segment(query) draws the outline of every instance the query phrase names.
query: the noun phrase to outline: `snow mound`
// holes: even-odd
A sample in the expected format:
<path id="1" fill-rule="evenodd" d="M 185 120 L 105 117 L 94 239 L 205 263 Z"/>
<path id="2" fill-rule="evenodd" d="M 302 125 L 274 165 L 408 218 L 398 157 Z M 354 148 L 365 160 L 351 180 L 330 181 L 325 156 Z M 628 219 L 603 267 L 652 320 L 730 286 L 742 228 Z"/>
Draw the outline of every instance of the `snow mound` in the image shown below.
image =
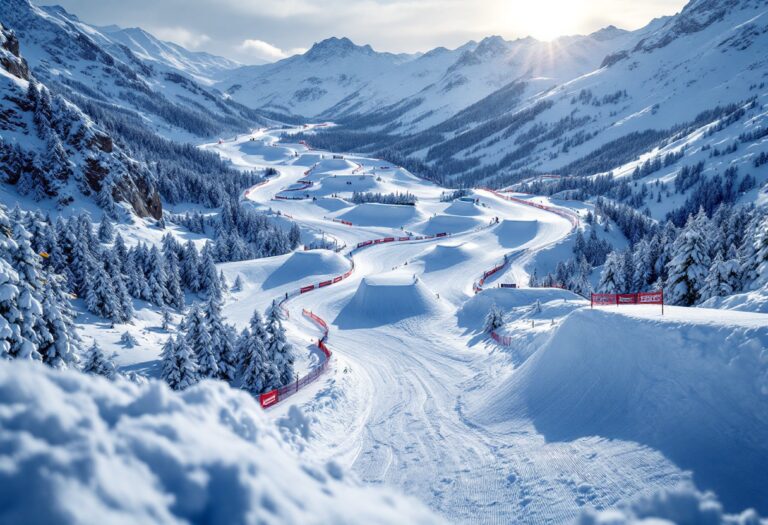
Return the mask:
<path id="1" fill-rule="evenodd" d="M 768 436 L 768 325 L 751 314 L 695 309 L 670 309 L 679 321 L 655 317 L 644 318 L 601 310 L 580 309 L 570 314 L 536 353 L 506 382 L 471 408 L 478 423 L 506 427 L 521 419 L 530 419 L 547 441 L 569 441 L 589 436 L 637 442 L 658 450 L 683 469 L 692 471 L 697 487 L 715 491 L 729 509 L 740 509 L 755 506 L 762 512 L 768 511 L 768 441 L 756 436 Z"/>
<path id="2" fill-rule="evenodd" d="M 292 150 L 284 147 L 278 147 L 268 146 L 259 141 L 247 141 L 240 144 L 239 149 L 245 155 L 258 157 L 268 162 L 277 162 L 292 157 Z"/>
<path id="3" fill-rule="evenodd" d="M 441 307 L 434 292 L 430 291 L 422 281 L 409 274 L 400 270 L 363 278 L 360 283 L 355 294 L 338 315 L 334 323 L 342 329 L 367 328 L 394 323 L 411 317 L 432 315 L 440 311 Z"/>
<path id="4" fill-rule="evenodd" d="M 538 221 L 516 220 L 502 220 L 493 230 L 497 236 L 499 244 L 503 247 L 508 248 L 516 248 L 534 239 L 539 234 L 540 225 Z"/>
<path id="5" fill-rule="evenodd" d="M 478 249 L 477 245 L 473 243 L 460 243 L 458 244 L 439 244 L 429 248 L 423 252 L 414 259 L 415 262 L 420 261 L 424 263 L 424 270 L 426 273 L 445 269 L 454 266 L 470 259 L 474 250 Z"/>
<path id="6" fill-rule="evenodd" d="M 528 307 L 538 301 L 543 305 L 548 306 L 547 310 L 554 316 L 560 313 L 561 305 L 569 311 L 574 308 L 587 304 L 581 296 L 567 290 L 552 288 L 488 288 L 481 293 L 473 296 L 463 304 L 457 315 L 459 326 L 475 331 L 482 329 L 484 320 L 492 305 L 496 304 L 503 312 L 507 313 L 514 309 Z"/>
<path id="7" fill-rule="evenodd" d="M 702 493 L 690 487 L 680 486 L 640 497 L 630 502 L 622 504 L 618 509 L 605 510 L 597 512 L 591 509 L 584 509 L 578 523 L 585 525 L 599 525 L 616 524 L 627 525 L 657 523 L 728 525 L 745 525 L 749 524 L 760 525 L 760 516 L 753 510 L 747 510 L 737 515 L 729 515 L 724 512 L 722 505 L 713 493 Z"/>
<path id="8" fill-rule="evenodd" d="M 352 205 L 345 200 L 338 198 L 327 197 L 323 197 L 318 199 L 313 203 L 318 206 L 328 211 L 334 212 L 343 209 L 348 208 Z"/>
<path id="9" fill-rule="evenodd" d="M 293 163 L 293 165 L 310 167 L 314 165 L 322 160 L 321 154 L 315 153 L 302 153 Z M 301 147 L 298 143 L 296 146 Z"/>
<path id="10" fill-rule="evenodd" d="M 332 251 L 326 250 L 310 250 L 308 251 L 298 251 L 290 254 L 284 262 L 269 275 L 263 283 L 262 289 L 267 290 L 292 282 L 303 285 L 308 278 L 320 276 L 339 275 L 349 270 L 349 262 L 342 256 Z"/>
<path id="11" fill-rule="evenodd" d="M 457 200 L 449 205 L 444 211 L 444 213 L 448 214 L 464 216 L 476 216 L 483 215 L 486 213 L 482 209 L 473 203 Z"/>
<path id="12" fill-rule="evenodd" d="M 177 394 L 156 380 L 140 386 L 123 382 L 114 383 L 73 371 L 57 371 L 33 363 L 1 362 L 0 367 L 0 485 L 0 523 L 55 523 L 59 524 L 114 523 L 165 524 L 196 523 L 222 524 L 239 523 L 439 523 L 420 504 L 382 489 L 361 488 L 346 480 L 343 470 L 334 462 L 318 465 L 299 460 L 252 397 L 221 382 L 208 381 Z"/>
<path id="13" fill-rule="evenodd" d="M 365 203 L 356 206 L 342 214 L 338 216 L 338 218 L 349 221 L 358 226 L 373 226 L 397 228 L 412 222 L 417 219 L 422 215 L 416 206 L 392 205 L 375 203 Z"/>
<path id="14" fill-rule="evenodd" d="M 415 229 L 426 235 L 432 235 L 443 232 L 452 233 L 459 233 L 475 229 L 483 225 L 488 225 L 487 221 L 473 217 L 469 217 L 452 215 L 437 215 L 428 219 L 425 223 L 414 228 Z"/>
<path id="15" fill-rule="evenodd" d="M 380 191 L 380 185 L 372 176 L 350 175 L 319 175 L 314 172 L 309 178 L 312 180 L 320 180 L 320 188 L 315 192 L 324 194 L 339 193 L 346 193 L 372 191 Z"/>
<path id="16" fill-rule="evenodd" d="M 319 161 L 318 165 L 313 171 L 321 173 L 325 173 L 337 171 L 349 170 L 353 170 L 358 167 L 358 165 L 346 159 L 324 159 Z"/>
<path id="17" fill-rule="evenodd" d="M 707 308 L 755 312 L 768 314 L 768 284 L 759 289 L 732 295 L 725 297 L 718 297 L 712 298 L 704 302 L 701 306 Z"/>

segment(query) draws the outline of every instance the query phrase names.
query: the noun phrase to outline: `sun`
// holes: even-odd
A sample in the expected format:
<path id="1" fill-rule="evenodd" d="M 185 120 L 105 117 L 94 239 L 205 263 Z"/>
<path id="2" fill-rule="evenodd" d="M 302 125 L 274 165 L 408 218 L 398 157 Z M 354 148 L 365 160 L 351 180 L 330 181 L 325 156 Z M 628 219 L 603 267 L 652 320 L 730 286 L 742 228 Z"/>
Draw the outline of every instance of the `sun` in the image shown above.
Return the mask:
<path id="1" fill-rule="evenodd" d="M 586 11 L 585 1 L 581 0 L 511 0 L 505 3 L 505 18 L 512 26 L 517 34 L 524 35 L 529 35 L 540 40 L 550 41 L 560 36 L 577 33 Z"/>

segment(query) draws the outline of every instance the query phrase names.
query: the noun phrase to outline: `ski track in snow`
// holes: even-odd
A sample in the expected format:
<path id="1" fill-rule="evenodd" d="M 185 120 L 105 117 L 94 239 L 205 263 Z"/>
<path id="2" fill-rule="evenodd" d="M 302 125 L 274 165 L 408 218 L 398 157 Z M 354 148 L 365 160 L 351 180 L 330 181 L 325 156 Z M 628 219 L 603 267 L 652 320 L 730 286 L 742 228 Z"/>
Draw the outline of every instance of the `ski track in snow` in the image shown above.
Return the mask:
<path id="1" fill-rule="evenodd" d="M 603 509 L 636 494 L 691 481 L 690 474 L 679 469 L 659 452 L 637 443 L 596 437 L 547 443 L 530 422 L 523 421 L 514 430 L 494 431 L 481 427 L 466 416 L 464 394 L 484 388 L 490 360 L 476 332 L 468 333 L 456 324 L 456 311 L 472 294 L 472 284 L 484 270 L 498 263 L 506 253 L 522 250 L 491 282 L 528 279 L 524 267 L 536 251 L 559 242 L 571 232 L 570 222 L 551 213 L 504 200 L 488 192 L 478 191 L 484 225 L 494 216 L 511 221 L 537 221 L 534 235 L 513 248 L 500 242 L 497 225 L 434 240 L 373 246 L 355 253 L 355 270 L 351 277 L 332 286 L 293 298 L 288 304 L 292 320 L 313 336 L 318 332 L 298 315 L 304 307 L 328 321 L 334 362 L 329 374 L 268 412 L 279 418 L 291 404 L 298 404 L 315 416 L 314 439 L 308 446 L 314 456 L 346 464 L 366 483 L 391 485 L 420 498 L 452 521 L 470 523 L 560 523 L 577 517 L 583 504 Z M 259 132 L 255 139 L 270 161 L 259 155 L 243 155 L 241 147 L 250 137 L 207 146 L 244 168 L 274 165 L 281 174 L 248 191 L 247 198 L 257 207 L 282 211 L 308 230 L 321 231 L 349 245 L 401 231 L 386 227 L 357 227 L 332 222 L 327 218 L 345 211 L 329 212 L 309 200 L 297 201 L 272 200 L 274 195 L 294 185 L 322 154 L 302 145 L 276 144 L 277 132 Z M 340 328 L 336 320 L 365 277 L 390 272 L 415 273 L 428 291 L 439 295 L 423 315 L 380 325 Z M 448 204 L 437 202 L 441 189 L 399 170 L 380 171 L 385 188 L 372 191 L 412 191 L 420 198 L 419 207 L 436 214 Z M 454 245 L 466 242 L 478 245 L 470 259 L 427 273 L 418 258 L 434 245 Z M 369 170 L 385 163 L 352 156 Z M 307 191 L 322 192 L 323 179 Z"/>

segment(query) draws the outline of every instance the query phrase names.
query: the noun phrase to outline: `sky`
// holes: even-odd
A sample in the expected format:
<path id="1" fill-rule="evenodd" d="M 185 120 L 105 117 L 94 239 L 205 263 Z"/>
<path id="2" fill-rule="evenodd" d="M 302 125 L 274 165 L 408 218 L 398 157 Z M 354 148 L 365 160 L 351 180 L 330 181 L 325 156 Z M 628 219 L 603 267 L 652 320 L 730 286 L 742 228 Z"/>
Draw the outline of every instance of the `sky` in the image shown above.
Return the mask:
<path id="1" fill-rule="evenodd" d="M 440 46 L 455 48 L 471 40 L 478 40 L 490 35 L 499 35 L 507 39 L 529 36 L 548 41 L 560 35 L 586 34 L 611 24 L 626 29 L 640 28 L 654 18 L 678 12 L 687 0 L 129 0 L 34 0 L 39 4 L 57 3 L 86 22 L 98 25 L 116 24 L 123 27 L 140 27 L 165 40 L 170 40 L 192 50 L 206 51 L 248 64 L 272 62 L 303 51 L 316 42 L 332 36 L 346 36 L 359 45 L 369 44 L 378 51 L 409 52 L 425 51 Z"/>

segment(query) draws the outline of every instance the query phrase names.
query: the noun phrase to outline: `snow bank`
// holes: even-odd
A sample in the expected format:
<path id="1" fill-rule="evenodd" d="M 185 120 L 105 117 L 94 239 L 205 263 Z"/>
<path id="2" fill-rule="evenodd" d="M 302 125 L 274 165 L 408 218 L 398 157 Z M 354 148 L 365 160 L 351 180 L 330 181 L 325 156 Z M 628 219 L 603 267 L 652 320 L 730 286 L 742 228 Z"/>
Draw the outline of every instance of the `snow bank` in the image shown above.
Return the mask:
<path id="1" fill-rule="evenodd" d="M 550 338 L 511 378 L 482 399 L 474 399 L 473 416 L 480 424 L 508 427 L 516 421 L 530 419 L 547 441 L 569 441 L 588 436 L 634 441 L 657 449 L 683 469 L 691 470 L 698 487 L 716 492 L 730 510 L 755 506 L 762 512 L 768 511 L 768 405 L 768 325 L 752 314 L 679 308 L 669 313 L 679 320 L 656 317 L 643 318 L 611 311 L 580 309 L 568 316 Z M 685 320 L 685 313 L 691 311 L 691 320 Z"/>
<path id="2" fill-rule="evenodd" d="M 444 211 L 444 213 L 448 214 L 466 216 L 474 216 L 483 215 L 484 211 L 479 207 L 473 203 L 457 200 L 449 205 Z"/>
<path id="3" fill-rule="evenodd" d="M 374 203 L 366 203 L 355 206 L 337 217 L 351 222 L 357 226 L 373 226 L 398 228 L 411 222 L 420 217 L 421 215 L 416 206 L 411 206 L 393 205 Z"/>
<path id="4" fill-rule="evenodd" d="M 38 364 L 1 362 L 0 367 L 0 503 L 0 523 L 110 524 L 255 523 L 263 524 L 308 523 L 439 523 L 420 504 L 380 489 L 363 489 L 348 481 L 337 464 L 314 465 L 298 460 L 282 441 L 279 432 L 249 395 L 218 382 L 207 382 L 177 395 L 155 380 L 144 386 L 125 383 L 116 384 L 76 372 L 57 372 Z"/>
<path id="5" fill-rule="evenodd" d="M 323 159 L 325 160 L 320 160 L 313 172 L 324 173 L 347 170 L 352 170 L 357 169 L 358 165 L 346 159 Z"/>
<path id="6" fill-rule="evenodd" d="M 702 493 L 688 487 L 677 487 L 668 490 L 641 497 L 616 509 L 606 510 L 598 512 L 590 509 L 583 511 L 579 521 L 580 525 L 619 525 L 660 523 L 723 525 L 758 525 L 763 522 L 754 510 L 747 510 L 737 515 L 729 515 L 724 512 L 721 504 L 712 493 Z"/>
<path id="7" fill-rule="evenodd" d="M 352 206 L 349 202 L 339 198 L 326 197 L 322 197 L 315 200 L 314 204 L 328 211 L 334 212 Z"/>
<path id="8" fill-rule="evenodd" d="M 355 294 L 339 314 L 334 323 L 342 329 L 368 328 L 397 322 L 412 317 L 437 313 L 441 308 L 434 293 L 427 288 L 420 279 L 414 278 L 412 274 L 400 271 L 395 271 L 373 276 L 369 276 L 362 279 Z"/>
<path id="9" fill-rule="evenodd" d="M 311 277 L 317 276 L 340 275 L 349 269 L 349 262 L 342 256 L 332 251 L 326 250 L 311 250 L 291 253 L 283 264 L 274 270 L 263 283 L 262 287 L 265 291 L 292 282 L 296 282 L 297 287 L 304 284 L 304 281 Z"/>
<path id="10" fill-rule="evenodd" d="M 507 248 L 516 248 L 532 240 L 539 234 L 539 221 L 530 221 L 502 220 L 493 230 L 496 235 L 501 246 Z"/>
<path id="11" fill-rule="evenodd" d="M 473 296 L 458 310 L 457 317 L 459 326 L 466 328 L 474 332 L 482 330 L 484 319 L 494 303 L 506 314 L 513 309 L 532 306 L 537 300 L 543 305 L 550 306 L 548 312 L 557 305 L 557 313 L 551 313 L 555 318 L 560 316 L 560 306 L 564 306 L 569 311 L 582 306 L 586 303 L 583 298 L 569 291 L 555 288 L 488 288 L 481 293 Z"/>
<path id="12" fill-rule="evenodd" d="M 412 228 L 426 235 L 432 235 L 443 232 L 452 233 L 458 233 L 472 230 L 481 226 L 489 224 L 486 220 L 473 217 L 469 217 L 453 215 L 437 215 L 428 219 L 425 223 Z"/>
<path id="13" fill-rule="evenodd" d="M 429 248 L 414 258 L 414 262 L 423 262 L 424 266 L 424 272 L 427 273 L 446 269 L 466 261 L 472 257 L 472 251 L 479 249 L 477 245 L 473 243 L 462 243 L 458 244 L 439 244 Z"/>
<path id="14" fill-rule="evenodd" d="M 292 150 L 284 147 L 275 147 L 266 145 L 263 141 L 244 141 L 239 146 L 240 152 L 245 155 L 258 157 L 267 162 L 277 162 L 292 158 Z"/>
<path id="15" fill-rule="evenodd" d="M 701 306 L 707 308 L 714 308 L 728 310 L 747 311 L 768 314 L 768 284 L 761 288 L 747 292 L 735 294 L 725 297 L 720 297 L 712 298 L 704 302 Z"/>

